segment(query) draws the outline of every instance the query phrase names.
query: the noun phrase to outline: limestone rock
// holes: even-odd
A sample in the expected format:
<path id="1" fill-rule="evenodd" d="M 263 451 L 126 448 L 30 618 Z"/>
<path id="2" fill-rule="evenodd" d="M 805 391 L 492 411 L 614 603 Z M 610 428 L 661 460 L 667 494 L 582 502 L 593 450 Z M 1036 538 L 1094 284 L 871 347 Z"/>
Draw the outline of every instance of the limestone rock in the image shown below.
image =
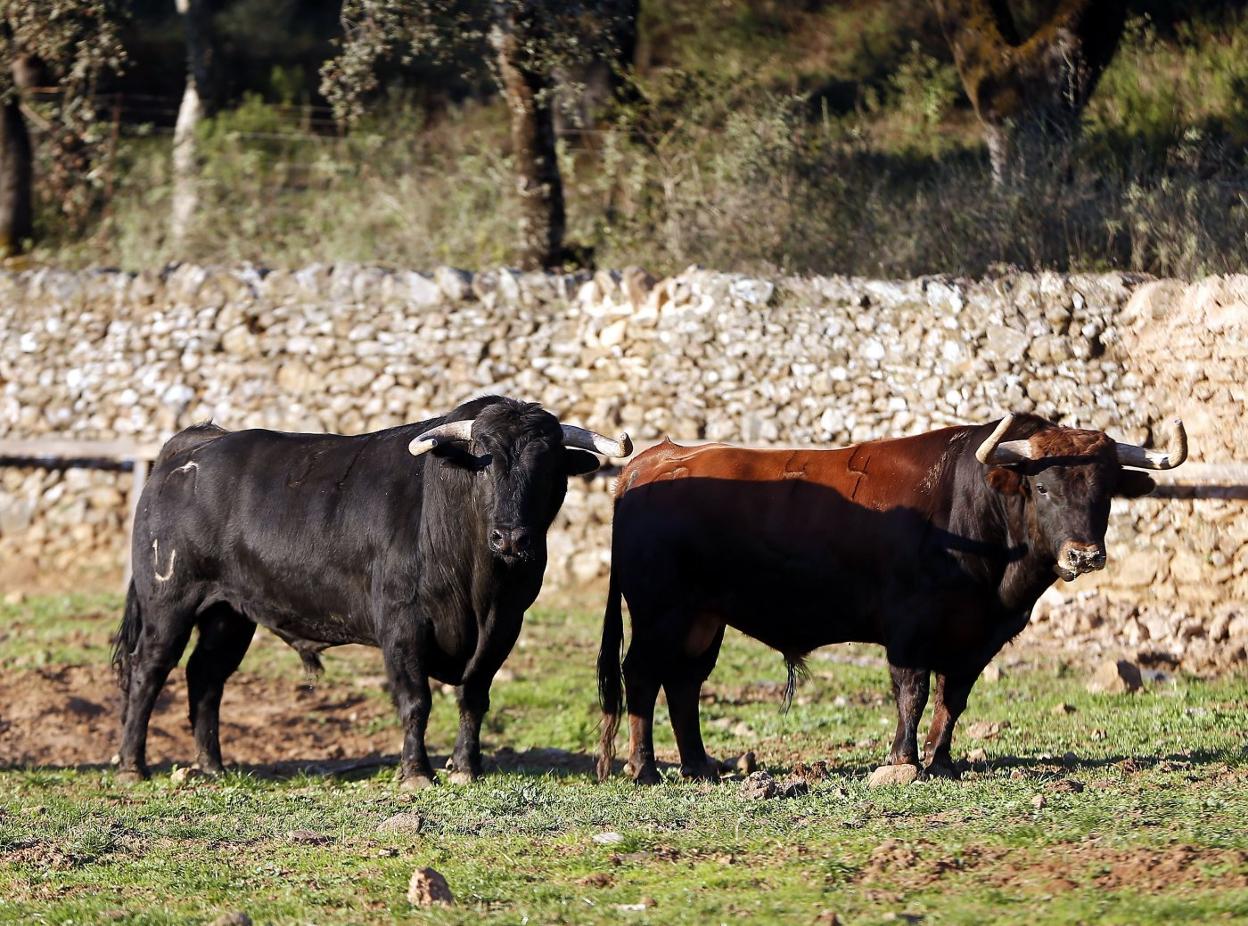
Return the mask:
<path id="1" fill-rule="evenodd" d="M 906 786 L 917 780 L 919 770 L 913 765 L 900 765 L 898 766 L 880 766 L 872 772 L 867 782 L 869 788 L 877 788 L 891 786 Z"/>
<path id="2" fill-rule="evenodd" d="M 1095 693 L 1131 693 L 1142 687 L 1142 676 L 1138 666 L 1127 660 L 1112 660 L 1103 663 L 1098 667 L 1087 685 L 1088 691 Z"/>
<path id="3" fill-rule="evenodd" d="M 418 869 L 411 876 L 407 893 L 407 901 L 414 906 L 427 907 L 438 905 L 450 905 L 454 903 L 454 897 L 445 877 L 434 869 L 426 867 Z"/>

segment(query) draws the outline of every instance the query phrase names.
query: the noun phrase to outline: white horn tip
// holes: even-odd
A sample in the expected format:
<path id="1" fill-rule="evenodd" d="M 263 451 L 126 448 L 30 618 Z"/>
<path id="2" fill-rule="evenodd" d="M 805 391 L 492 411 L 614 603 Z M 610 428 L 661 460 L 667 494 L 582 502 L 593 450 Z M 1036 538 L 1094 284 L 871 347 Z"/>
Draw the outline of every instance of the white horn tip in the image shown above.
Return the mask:
<path id="1" fill-rule="evenodd" d="M 629 435 L 625 432 L 621 432 L 617 441 L 621 451 L 616 455 L 621 458 L 630 456 L 633 451 L 633 444 Z"/>
<path id="2" fill-rule="evenodd" d="M 409 453 L 414 456 L 419 456 L 430 451 L 436 447 L 437 443 L 436 439 L 423 439 L 418 437 L 410 442 L 408 446 Z"/>

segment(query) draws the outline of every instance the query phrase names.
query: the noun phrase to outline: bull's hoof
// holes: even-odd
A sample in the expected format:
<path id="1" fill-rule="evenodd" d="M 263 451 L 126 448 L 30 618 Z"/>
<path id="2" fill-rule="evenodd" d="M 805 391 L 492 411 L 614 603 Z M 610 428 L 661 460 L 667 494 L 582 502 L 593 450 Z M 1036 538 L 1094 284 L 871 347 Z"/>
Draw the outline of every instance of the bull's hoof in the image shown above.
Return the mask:
<path id="1" fill-rule="evenodd" d="M 691 766 L 681 765 L 680 774 L 683 779 L 690 781 L 700 781 L 717 782 L 719 778 L 721 763 L 708 757 L 702 764 Z"/>
<path id="2" fill-rule="evenodd" d="M 661 778 L 656 767 L 652 764 L 637 770 L 631 762 L 626 764 L 625 771 L 628 776 L 638 785 L 656 785 L 661 782 Z"/>
<path id="3" fill-rule="evenodd" d="M 469 771 L 464 771 L 456 769 L 449 773 L 449 780 L 452 784 L 461 785 L 470 784 L 481 777 L 480 773 L 476 773 Z"/>
<path id="4" fill-rule="evenodd" d="M 145 768 L 119 768 L 115 774 L 116 782 L 123 784 L 136 784 L 150 779 L 150 772 Z"/>
<path id="5" fill-rule="evenodd" d="M 435 786 L 435 782 L 431 777 L 421 774 L 409 775 L 400 779 L 399 784 L 400 791 L 411 792 L 424 790 Z"/>
<path id="6" fill-rule="evenodd" d="M 947 760 L 939 760 L 932 762 L 924 768 L 920 775 L 920 780 L 931 779 L 959 780 L 962 772 L 951 762 Z"/>

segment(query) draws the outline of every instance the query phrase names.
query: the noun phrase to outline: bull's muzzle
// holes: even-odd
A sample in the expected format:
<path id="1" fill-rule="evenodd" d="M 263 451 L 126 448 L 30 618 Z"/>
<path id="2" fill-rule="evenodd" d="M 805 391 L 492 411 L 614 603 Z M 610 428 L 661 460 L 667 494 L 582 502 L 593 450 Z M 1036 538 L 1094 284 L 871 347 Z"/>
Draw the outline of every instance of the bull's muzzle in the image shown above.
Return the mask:
<path id="1" fill-rule="evenodd" d="M 529 552 L 531 544 L 530 532 L 525 527 L 509 529 L 495 528 L 491 530 L 489 540 L 491 549 L 495 554 L 508 561 L 525 557 Z"/>
<path id="2" fill-rule="evenodd" d="M 1079 575 L 1103 569 L 1106 563 L 1106 552 L 1102 544 L 1067 541 L 1061 545 L 1058 557 L 1057 570 L 1064 580 L 1071 581 Z"/>

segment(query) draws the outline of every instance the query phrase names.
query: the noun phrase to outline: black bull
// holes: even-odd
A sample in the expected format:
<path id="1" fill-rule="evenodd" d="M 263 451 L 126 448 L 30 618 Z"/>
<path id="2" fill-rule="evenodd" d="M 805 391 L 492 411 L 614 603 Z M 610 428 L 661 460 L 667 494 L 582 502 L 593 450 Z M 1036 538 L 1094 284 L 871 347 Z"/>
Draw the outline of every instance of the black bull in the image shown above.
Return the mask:
<path id="1" fill-rule="evenodd" d="M 459 686 L 460 728 L 451 763 L 454 779 L 473 779 L 481 773 L 479 732 L 493 678 L 518 637 L 524 612 L 539 593 L 546 563 L 546 532 L 564 500 L 569 475 L 592 471 L 599 463 L 587 449 L 626 456 L 630 445 L 562 424 L 539 406 L 488 396 L 462 405 L 446 417 L 358 436 L 291 434 L 260 430 L 229 432 L 210 424 L 188 428 L 165 444 L 138 504 L 132 544 L 133 575 L 114 655 L 123 692 L 123 726 L 119 775 L 128 778 L 146 777 L 145 739 L 153 703 L 196 627 L 199 636 L 187 666 L 189 707 L 200 767 L 212 773 L 222 769 L 217 720 L 224 684 L 243 659 L 257 625 L 265 626 L 299 650 L 309 668 L 319 668 L 318 652 L 329 646 L 353 643 L 379 646 L 405 734 L 400 773 L 405 787 L 421 787 L 434 780 L 423 738 L 430 708 L 430 677 Z"/>
<path id="2" fill-rule="evenodd" d="M 1019 414 L 992 426 L 962 427 L 833 450 L 750 450 L 720 445 L 685 447 L 664 442 L 628 463 L 617 485 L 612 548 L 612 573 L 599 660 L 599 689 L 605 719 L 598 775 L 610 774 L 622 695 L 626 695 L 630 734 L 628 770 L 638 782 L 658 781 L 652 738 L 654 705 L 660 688 L 664 689 L 685 775 L 700 777 L 716 772 L 703 747 L 698 718 L 699 689 L 714 667 L 726 625 L 734 627 L 782 652 L 790 664 L 790 692 L 803 656 L 823 644 L 854 641 L 882 644 L 886 649 L 899 720 L 888 763 L 921 765 L 927 774 L 955 774 L 950 754 L 952 732 L 977 676 L 1003 645 L 1025 627 L 1037 598 L 1060 576 L 1068 578 L 1105 566 L 1104 538 L 1112 496 L 1138 496 L 1154 487 L 1148 476 L 1123 466 L 1162 469 L 1181 464 L 1187 449 L 1180 424 L 1176 451 L 1169 455 L 1115 442 L 1100 432 L 1059 427 L 1034 416 Z M 935 713 L 921 755 L 916 730 L 928 698 L 931 672 L 936 674 Z M 633 632 L 621 674 L 622 598 L 628 603 Z"/>

